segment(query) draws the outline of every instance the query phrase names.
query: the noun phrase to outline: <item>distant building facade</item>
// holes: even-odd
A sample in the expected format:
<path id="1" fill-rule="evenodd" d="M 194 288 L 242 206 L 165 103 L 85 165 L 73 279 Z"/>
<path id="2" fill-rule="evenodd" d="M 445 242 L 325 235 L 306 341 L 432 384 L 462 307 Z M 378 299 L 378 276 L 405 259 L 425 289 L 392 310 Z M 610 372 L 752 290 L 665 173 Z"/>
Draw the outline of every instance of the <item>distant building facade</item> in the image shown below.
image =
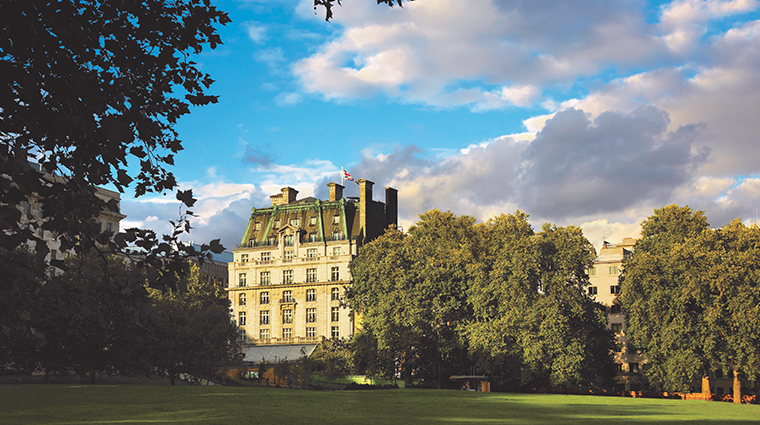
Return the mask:
<path id="1" fill-rule="evenodd" d="M 46 230 L 42 230 L 38 227 L 46 220 L 45 212 L 37 196 L 32 195 L 16 207 L 22 212 L 20 222 L 21 226 L 31 226 L 37 229 L 35 234 L 43 240 L 49 250 L 46 261 L 55 259 L 62 260 L 69 254 L 60 250 L 60 241 L 57 234 Z M 121 220 L 127 217 L 120 211 L 120 193 L 99 187 L 95 187 L 95 196 L 106 202 L 115 201 L 115 210 L 103 209 L 94 220 L 99 224 L 101 232 L 107 232 L 113 234 L 118 233 Z M 41 173 L 44 179 L 51 181 L 61 181 L 63 177 L 47 172 L 38 164 L 29 162 L 30 166 Z M 30 249 L 35 249 L 36 241 L 28 241 L 27 243 Z"/>
<path id="2" fill-rule="evenodd" d="M 351 284 L 349 264 L 364 244 L 383 234 L 386 228 L 397 223 L 397 191 L 392 188 L 385 188 L 385 203 L 372 200 L 374 182 L 359 179 L 359 198 L 343 198 L 343 186 L 329 182 L 329 199 L 321 200 L 311 197 L 296 199 L 298 191 L 289 187 L 283 188 L 280 194 L 271 196 L 272 206 L 264 208 L 254 208 L 240 245 L 233 251 L 234 259 L 229 264 L 229 284 L 226 289 L 232 304 L 232 315 L 239 325 L 241 341 L 245 347 L 269 345 L 315 344 L 325 338 L 351 338 L 356 328 L 355 317 L 345 303 L 345 291 Z M 245 358 L 249 361 L 258 361 L 262 357 L 254 358 Z"/>
<path id="3" fill-rule="evenodd" d="M 629 343 L 626 337 L 627 324 L 625 316 L 618 299 L 621 289 L 619 278 L 623 268 L 623 261 L 632 254 L 636 239 L 625 237 L 621 243 L 613 244 L 605 241 L 593 266 L 589 271 L 590 286 L 588 288 L 589 295 L 594 299 L 607 307 L 608 315 L 608 326 L 616 334 L 615 362 L 617 366 L 616 386 L 619 391 L 637 391 L 642 389 L 642 375 L 647 359 L 633 344 Z"/>

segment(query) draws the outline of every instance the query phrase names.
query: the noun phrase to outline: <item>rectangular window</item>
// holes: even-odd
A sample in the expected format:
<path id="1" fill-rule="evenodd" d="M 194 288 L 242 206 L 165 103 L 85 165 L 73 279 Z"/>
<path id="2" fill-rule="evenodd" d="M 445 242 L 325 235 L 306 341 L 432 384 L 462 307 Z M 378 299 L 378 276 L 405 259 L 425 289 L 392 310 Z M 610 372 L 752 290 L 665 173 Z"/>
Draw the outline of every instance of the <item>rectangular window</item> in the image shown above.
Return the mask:
<path id="1" fill-rule="evenodd" d="M 317 315 L 316 310 L 316 308 L 307 308 L 306 311 L 306 320 L 308 323 L 312 323 L 316 322 Z"/>
<path id="2" fill-rule="evenodd" d="M 317 242 L 317 233 L 315 232 L 310 232 L 308 236 L 308 242 Z"/>
<path id="3" fill-rule="evenodd" d="M 312 283 L 317 281 L 317 269 L 315 268 L 310 268 L 306 269 L 306 282 L 308 283 Z"/>
<path id="4" fill-rule="evenodd" d="M 269 271 L 265 271 L 260 273 L 260 285 L 270 285 L 271 283 L 271 275 Z"/>
<path id="5" fill-rule="evenodd" d="M 270 321 L 270 314 L 269 310 L 261 310 L 260 313 L 260 325 L 268 325 Z"/>
<path id="6" fill-rule="evenodd" d="M 621 334 L 623 329 L 623 327 L 622 323 L 612 323 L 610 327 L 610 328 L 613 332 L 617 334 Z"/>
<path id="7" fill-rule="evenodd" d="M 306 327 L 306 336 L 311 338 L 316 337 L 316 328 L 314 327 Z"/>
<path id="8" fill-rule="evenodd" d="M 239 286 L 241 287 L 245 287 L 246 285 L 246 273 L 239 273 Z"/>
<path id="9" fill-rule="evenodd" d="M 340 292 L 339 288 L 335 287 L 331 288 L 331 300 L 335 301 L 340 299 Z"/>
<path id="10" fill-rule="evenodd" d="M 332 326 L 331 329 L 331 337 L 334 338 L 338 338 L 340 337 L 339 328 L 338 326 Z"/>
<path id="11" fill-rule="evenodd" d="M 616 373 L 620 374 L 621 372 L 622 374 L 623 369 L 622 367 L 623 365 L 619 363 L 616 363 L 615 365 L 616 369 Z"/>
<path id="12" fill-rule="evenodd" d="M 609 275 L 612 276 L 616 276 L 620 274 L 618 266 L 609 266 Z"/>
<path id="13" fill-rule="evenodd" d="M 293 259 L 296 257 L 295 252 L 294 250 L 285 250 L 284 253 L 284 259 Z"/>
<path id="14" fill-rule="evenodd" d="M 239 305 L 242 306 L 246 305 L 246 294 L 244 293 L 240 293 L 239 296 Z"/>
<path id="15" fill-rule="evenodd" d="M 260 231 L 261 229 L 261 222 L 256 222 L 255 225 L 255 229 L 256 231 Z"/>
<path id="16" fill-rule="evenodd" d="M 288 290 L 284 291 L 283 292 L 283 302 L 287 303 L 291 303 L 294 302 L 294 297 L 293 299 L 292 291 Z"/>
<path id="17" fill-rule="evenodd" d="M 598 288 L 595 286 L 589 286 L 588 289 L 588 294 L 591 295 L 597 295 L 598 293 Z"/>
<path id="18" fill-rule="evenodd" d="M 284 270 L 283 273 L 283 284 L 292 284 L 293 282 L 293 270 Z"/>
<path id="19" fill-rule="evenodd" d="M 308 302 L 312 302 L 316 301 L 316 290 L 314 289 L 307 289 L 306 294 L 306 301 Z"/>
<path id="20" fill-rule="evenodd" d="M 260 329 L 260 336 L 259 334 L 260 339 L 269 339 L 270 337 L 270 333 L 269 329 Z"/>
<path id="21" fill-rule="evenodd" d="M 284 238 L 284 246 L 289 247 L 295 246 L 294 245 L 294 236 L 292 235 L 286 235 Z"/>
<path id="22" fill-rule="evenodd" d="M 340 217 L 339 215 L 335 215 L 334 217 L 333 215 L 333 224 L 339 224 L 340 222 Z"/>
<path id="23" fill-rule="evenodd" d="M 632 373 L 639 373 L 639 364 L 635 362 L 633 363 L 629 363 L 629 372 Z"/>
<path id="24" fill-rule="evenodd" d="M 312 258 L 316 258 L 317 256 L 317 249 L 315 248 L 308 248 L 307 251 L 307 257 Z"/>
<path id="25" fill-rule="evenodd" d="M 240 258 L 240 261 L 244 263 L 248 262 L 248 254 L 242 254 Z"/>
<path id="26" fill-rule="evenodd" d="M 261 252 L 261 260 L 262 262 L 266 262 L 271 261 L 271 252 Z"/>
<path id="27" fill-rule="evenodd" d="M 260 304 L 269 304 L 270 300 L 269 292 L 267 291 L 265 291 L 260 293 Z"/>
<path id="28" fill-rule="evenodd" d="M 621 291 L 620 286 L 621 285 L 611 285 L 610 288 L 610 294 L 620 294 Z"/>
<path id="29" fill-rule="evenodd" d="M 300 222 L 301 222 L 300 218 L 295 218 L 297 219 L 292 219 L 290 220 L 290 224 L 291 226 L 300 227 Z"/>
<path id="30" fill-rule="evenodd" d="M 335 256 L 340 256 L 341 254 L 341 247 L 333 247 L 333 250 L 332 255 Z"/>
<path id="31" fill-rule="evenodd" d="M 244 311 L 240 311 L 239 314 L 239 318 L 238 322 L 239 326 L 245 326 L 246 324 L 246 312 Z"/>
<path id="32" fill-rule="evenodd" d="M 278 229 L 280 226 L 280 220 L 275 220 L 274 223 L 273 227 L 274 229 Z"/>
<path id="33" fill-rule="evenodd" d="M 595 266 L 594 268 L 593 266 L 589 268 L 588 273 L 589 276 L 593 276 L 592 277 L 597 275 L 597 271 Z"/>
<path id="34" fill-rule="evenodd" d="M 334 241 L 338 241 L 343 240 L 342 233 L 343 232 L 338 231 L 334 231 L 333 234 L 332 240 Z"/>
<path id="35" fill-rule="evenodd" d="M 313 216 L 309 218 L 309 225 L 312 226 L 316 225 L 317 218 L 315 217 L 317 216 Z"/>
<path id="36" fill-rule="evenodd" d="M 282 323 L 285 324 L 291 324 L 293 321 L 293 310 L 291 309 L 285 309 L 283 310 Z"/>
<path id="37" fill-rule="evenodd" d="M 622 313 L 622 309 L 621 305 L 617 304 L 614 304 L 610 306 L 610 313 L 613 314 L 617 314 Z"/>
<path id="38" fill-rule="evenodd" d="M 331 307 L 331 320 L 332 322 L 336 322 L 339 321 L 339 307 Z"/>
<path id="39" fill-rule="evenodd" d="M 331 267 L 331 281 L 338 281 L 340 280 L 339 267 L 335 266 L 336 267 Z"/>
<path id="40" fill-rule="evenodd" d="M 238 338 L 241 343 L 246 343 L 247 341 L 246 334 L 245 330 L 239 330 L 238 334 Z"/>
<path id="41" fill-rule="evenodd" d="M 283 328 L 282 331 L 282 337 L 286 339 L 292 338 L 293 336 L 292 328 Z"/>

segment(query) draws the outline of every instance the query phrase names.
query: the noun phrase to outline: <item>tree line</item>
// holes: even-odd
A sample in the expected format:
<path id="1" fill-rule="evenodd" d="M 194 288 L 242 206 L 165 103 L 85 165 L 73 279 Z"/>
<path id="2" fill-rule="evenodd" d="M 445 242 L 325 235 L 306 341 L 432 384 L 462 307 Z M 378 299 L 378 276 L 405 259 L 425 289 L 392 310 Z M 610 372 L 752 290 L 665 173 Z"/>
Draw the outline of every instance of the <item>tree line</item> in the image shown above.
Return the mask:
<path id="1" fill-rule="evenodd" d="M 693 211 L 688 207 L 671 205 L 656 210 L 642 225 L 642 237 L 634 247 L 633 255 L 625 262 L 621 278 L 621 304 L 627 314 L 628 325 L 627 338 L 648 355 L 650 368 L 644 373 L 652 387 L 670 391 L 687 391 L 693 378 L 702 378 L 703 392 L 709 392 L 710 371 L 720 371 L 734 378 L 733 387 L 734 403 L 741 403 L 742 381 L 754 381 L 760 371 L 760 251 L 760 230 L 757 225 L 745 226 L 738 218 L 720 228 L 709 229 L 704 211 Z"/>
<path id="2" fill-rule="evenodd" d="M 199 281 L 198 266 L 190 265 L 190 274 L 175 277 L 179 284 L 176 288 L 161 291 L 149 288 L 148 282 L 153 278 L 141 265 L 95 250 L 71 256 L 66 260 L 66 271 L 59 274 L 49 273 L 47 265 L 32 253 L 22 249 L 11 251 L 0 249 L 0 268 L 4 274 L 0 288 L 3 295 L 0 299 L 0 369 L 20 374 L 41 373 L 46 377 L 76 375 L 93 379 L 104 376 L 168 376 L 173 384 L 182 373 L 198 379 L 209 377 L 215 367 L 231 359 L 237 352 L 237 329 L 229 314 L 229 303 L 224 290 Z"/>
<path id="3" fill-rule="evenodd" d="M 468 373 L 473 370 L 489 375 L 495 387 L 506 389 L 555 388 L 598 390 L 610 388 L 615 372 L 613 359 L 614 335 L 607 327 L 606 308 L 587 296 L 588 269 L 593 263 L 596 252 L 578 227 L 546 224 L 536 233 L 529 223 L 527 215 L 518 211 L 477 225 L 474 218 L 433 210 L 420 215 L 420 221 L 405 234 L 394 229 L 365 246 L 350 266 L 354 282 L 347 294 L 347 302 L 360 317 L 362 327 L 352 342 L 355 367 L 368 374 L 392 379 L 399 376 L 408 384 L 414 381 L 429 386 L 445 386 L 450 375 Z"/>

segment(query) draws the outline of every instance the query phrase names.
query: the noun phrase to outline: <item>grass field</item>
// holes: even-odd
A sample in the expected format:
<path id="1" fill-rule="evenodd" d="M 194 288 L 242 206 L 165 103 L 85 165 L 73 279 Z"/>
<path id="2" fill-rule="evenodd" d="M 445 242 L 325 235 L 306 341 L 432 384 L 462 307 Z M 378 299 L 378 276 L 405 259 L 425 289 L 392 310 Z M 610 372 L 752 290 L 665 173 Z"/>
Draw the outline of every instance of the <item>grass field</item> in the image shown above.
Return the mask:
<path id="1" fill-rule="evenodd" d="M 36 385 L 0 386 L 0 424 L 80 424 L 143 423 L 274 424 L 441 424 L 452 423 L 563 424 L 568 423 L 617 425 L 623 423 L 659 424 L 702 423 L 730 424 L 739 423 L 760 423 L 760 406 L 698 401 L 620 398 L 616 397 L 464 392 L 452 390 L 429 390 L 411 389 L 356 391 L 316 391 L 252 387 L 149 386 L 133 385 L 108 386 Z"/>

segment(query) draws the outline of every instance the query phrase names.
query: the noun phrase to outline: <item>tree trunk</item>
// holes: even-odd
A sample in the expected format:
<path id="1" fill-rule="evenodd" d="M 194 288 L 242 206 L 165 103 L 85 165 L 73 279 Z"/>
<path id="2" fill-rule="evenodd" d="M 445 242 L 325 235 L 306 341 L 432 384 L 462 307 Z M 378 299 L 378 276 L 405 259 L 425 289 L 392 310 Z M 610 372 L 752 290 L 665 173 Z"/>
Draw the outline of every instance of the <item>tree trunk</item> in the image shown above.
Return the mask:
<path id="1" fill-rule="evenodd" d="M 703 394 L 707 394 L 711 393 L 709 371 L 707 374 L 702 377 L 701 384 L 702 386 L 701 391 Z"/>
<path id="2" fill-rule="evenodd" d="M 734 370 L 733 391 L 733 404 L 741 404 L 742 400 L 741 386 L 740 373 L 736 370 Z"/>
<path id="3" fill-rule="evenodd" d="M 175 385 L 176 375 L 176 373 L 172 370 L 169 371 L 170 379 L 170 385 Z"/>

